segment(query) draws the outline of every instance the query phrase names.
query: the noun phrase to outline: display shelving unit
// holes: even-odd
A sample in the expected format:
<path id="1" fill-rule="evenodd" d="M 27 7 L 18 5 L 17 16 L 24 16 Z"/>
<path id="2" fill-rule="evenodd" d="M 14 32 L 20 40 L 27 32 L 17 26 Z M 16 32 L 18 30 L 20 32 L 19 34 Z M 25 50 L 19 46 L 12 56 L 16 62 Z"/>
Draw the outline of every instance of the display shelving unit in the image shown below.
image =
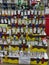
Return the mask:
<path id="1" fill-rule="evenodd" d="M 0 63 L 8 63 L 23 64 L 34 64 L 47 65 L 48 63 L 47 49 L 48 45 L 47 47 L 47 42 L 45 30 L 45 19 L 44 10 L 44 6 L 41 2 L 40 0 L 33 0 L 35 1 L 29 0 L 13 0 L 13 3 L 12 0 L 1 0 L 0 3 L 0 61 L 1 59 Z"/>

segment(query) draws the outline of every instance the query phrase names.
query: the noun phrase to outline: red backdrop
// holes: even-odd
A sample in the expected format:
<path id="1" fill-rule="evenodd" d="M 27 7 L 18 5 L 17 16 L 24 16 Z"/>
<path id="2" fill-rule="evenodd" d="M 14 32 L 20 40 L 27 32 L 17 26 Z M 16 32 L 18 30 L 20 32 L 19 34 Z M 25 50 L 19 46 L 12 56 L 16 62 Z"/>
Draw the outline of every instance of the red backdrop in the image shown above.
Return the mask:
<path id="1" fill-rule="evenodd" d="M 45 19 L 46 23 L 45 26 L 46 24 L 46 29 L 45 30 L 47 35 L 49 36 L 49 15 L 46 15 Z"/>

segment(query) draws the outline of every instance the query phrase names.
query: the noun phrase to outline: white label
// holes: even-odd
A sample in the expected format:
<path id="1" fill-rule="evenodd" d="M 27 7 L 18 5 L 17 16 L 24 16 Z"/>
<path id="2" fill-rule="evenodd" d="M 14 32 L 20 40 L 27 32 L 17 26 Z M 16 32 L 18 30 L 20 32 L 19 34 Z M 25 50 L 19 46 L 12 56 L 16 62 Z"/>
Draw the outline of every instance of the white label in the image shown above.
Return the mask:
<path id="1" fill-rule="evenodd" d="M 14 13 L 13 9 L 12 11 L 11 9 L 11 15 L 15 14 Z"/>
<path id="2" fill-rule="evenodd" d="M 23 16 L 23 12 L 21 12 L 21 16 Z"/>
<path id="3" fill-rule="evenodd" d="M 10 10 L 8 10 L 8 15 L 10 15 Z"/>
<path id="4" fill-rule="evenodd" d="M 12 32 L 15 33 L 15 28 L 14 29 L 13 27 Z"/>
<path id="5" fill-rule="evenodd" d="M 36 20 L 36 24 L 38 24 L 38 20 Z"/>
<path id="6" fill-rule="evenodd" d="M 35 24 L 35 19 L 32 20 L 33 24 Z"/>
<path id="7" fill-rule="evenodd" d="M 14 15 L 16 15 L 16 10 L 14 10 Z"/>
<path id="8" fill-rule="evenodd" d="M 8 18 L 8 24 L 11 24 L 10 20 Z"/>
<path id="9" fill-rule="evenodd" d="M 42 20 L 39 20 L 39 24 L 43 23 L 42 22 Z"/>
<path id="10" fill-rule="evenodd" d="M 38 33 L 40 33 L 40 28 L 38 28 Z"/>
<path id="11" fill-rule="evenodd" d="M 34 28 L 34 33 L 36 33 L 36 28 Z"/>
<path id="12" fill-rule="evenodd" d="M 7 15 L 8 14 L 7 11 L 6 9 L 4 13 Z"/>
<path id="13" fill-rule="evenodd" d="M 24 56 L 22 57 L 20 57 L 19 60 L 19 64 L 30 64 L 30 59 L 27 55 L 26 57 Z"/>
<path id="14" fill-rule="evenodd" d="M 21 32 L 23 33 L 23 28 L 21 28 Z"/>
<path id="15" fill-rule="evenodd" d="M 26 11 L 28 12 L 28 15 L 30 15 L 30 11 Z"/>
<path id="16" fill-rule="evenodd" d="M 8 20 L 4 19 L 5 23 L 7 23 L 7 21 Z"/>
<path id="17" fill-rule="evenodd" d="M 2 32 L 2 28 L 0 28 L 0 32 Z"/>
<path id="18" fill-rule="evenodd" d="M 12 17 L 11 22 L 12 23 L 14 23 L 14 19 Z"/>
<path id="19" fill-rule="evenodd" d="M 33 10 L 31 10 L 31 14 L 33 14 Z"/>
<path id="20" fill-rule="evenodd" d="M 32 27 L 30 30 L 30 33 L 32 33 Z"/>
<path id="21" fill-rule="evenodd" d="M 4 15 L 4 10 L 2 10 L 2 15 Z"/>
<path id="22" fill-rule="evenodd" d="M 3 32 L 6 32 L 6 30 L 7 29 L 3 28 Z"/>
<path id="23" fill-rule="evenodd" d="M 18 14 L 20 14 L 20 10 L 18 10 Z"/>
<path id="24" fill-rule="evenodd" d="M 1 19 L 1 23 L 4 23 L 3 19 Z"/>
<path id="25" fill-rule="evenodd" d="M 21 39 L 20 41 L 19 39 L 19 43 L 22 43 Z"/>
<path id="26" fill-rule="evenodd" d="M 41 11 L 38 11 L 38 15 L 40 15 Z"/>
<path id="27" fill-rule="evenodd" d="M 25 40 L 23 40 L 23 43 L 25 43 Z"/>
<path id="28" fill-rule="evenodd" d="M 24 11 L 24 15 L 27 15 L 27 11 Z"/>
<path id="29" fill-rule="evenodd" d="M 2 0 L 0 0 L 0 3 L 2 3 Z"/>
<path id="30" fill-rule="evenodd" d="M 35 15 L 37 15 L 37 11 L 35 9 Z"/>
<path id="31" fill-rule="evenodd" d="M 20 32 L 20 29 L 18 27 L 17 32 Z"/>

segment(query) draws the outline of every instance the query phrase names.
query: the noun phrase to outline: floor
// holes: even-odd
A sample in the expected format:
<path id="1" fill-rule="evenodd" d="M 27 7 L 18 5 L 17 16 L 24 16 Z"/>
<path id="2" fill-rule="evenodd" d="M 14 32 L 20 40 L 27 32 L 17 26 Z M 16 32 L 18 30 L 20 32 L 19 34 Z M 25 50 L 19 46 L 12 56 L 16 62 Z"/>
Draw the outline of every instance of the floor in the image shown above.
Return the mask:
<path id="1" fill-rule="evenodd" d="M 48 49 L 47 49 L 47 53 L 49 58 L 49 39 L 48 39 Z M 0 65 L 14 65 L 14 64 L 0 64 Z M 48 61 L 48 64 L 49 64 L 49 61 Z M 15 64 L 16 65 L 16 64 Z"/>

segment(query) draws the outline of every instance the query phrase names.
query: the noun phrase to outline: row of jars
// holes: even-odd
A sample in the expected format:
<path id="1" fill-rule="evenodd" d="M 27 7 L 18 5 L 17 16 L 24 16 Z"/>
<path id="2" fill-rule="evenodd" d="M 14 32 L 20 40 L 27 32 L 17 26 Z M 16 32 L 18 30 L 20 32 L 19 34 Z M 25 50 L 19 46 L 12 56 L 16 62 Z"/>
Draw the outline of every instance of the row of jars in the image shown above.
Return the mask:
<path id="1" fill-rule="evenodd" d="M 1 18 L 0 21 L 1 24 L 4 24 L 13 25 L 11 24 L 15 25 L 13 24 L 20 25 L 24 25 L 22 24 L 26 25 L 30 25 L 31 27 L 32 24 L 36 24 L 34 25 L 39 24 L 45 24 L 45 19 L 40 18 L 40 19 L 34 17 L 33 19 L 29 19 L 25 18 L 21 19 L 22 18 L 9 18 L 11 19 L 7 18 Z"/>
<path id="2" fill-rule="evenodd" d="M 10 16 L 15 15 L 22 15 L 20 16 L 29 15 L 38 15 L 36 14 L 40 15 L 44 15 L 44 10 L 35 10 L 37 9 L 33 10 L 35 9 L 25 10 L 20 9 L 22 10 L 15 10 L 9 9 L 11 10 L 7 9 L 0 9 L 0 15 L 12 15 Z"/>
<path id="3" fill-rule="evenodd" d="M 44 29 L 46 28 L 41 28 L 37 27 L 36 29 L 36 27 L 32 28 L 33 27 L 28 28 L 28 26 L 24 27 L 19 28 L 21 27 L 15 28 L 16 27 L 10 28 L 6 27 L 8 28 L 3 27 L 5 28 L 0 27 L 0 33 L 1 33 L 5 34 L 3 33 L 8 34 L 16 34 L 20 33 L 20 34 L 24 33 L 25 35 L 25 33 L 30 34 L 35 34 L 33 33 L 44 35 Z"/>

